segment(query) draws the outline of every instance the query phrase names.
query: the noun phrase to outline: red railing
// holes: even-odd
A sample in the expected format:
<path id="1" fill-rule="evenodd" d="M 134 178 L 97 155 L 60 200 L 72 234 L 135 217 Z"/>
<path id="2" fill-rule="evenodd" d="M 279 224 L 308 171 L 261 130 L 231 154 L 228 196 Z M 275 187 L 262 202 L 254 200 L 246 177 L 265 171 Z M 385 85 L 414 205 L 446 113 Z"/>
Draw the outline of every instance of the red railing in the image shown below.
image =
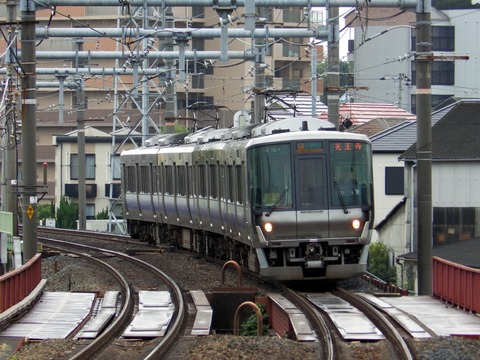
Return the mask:
<path id="1" fill-rule="evenodd" d="M 460 265 L 434 256 L 433 261 L 433 296 L 437 297 L 443 300 L 466 310 L 471 311 L 476 313 L 480 313 L 480 270 Z"/>
<path id="2" fill-rule="evenodd" d="M 20 268 L 12 271 L 0 276 L 0 313 L 21 301 L 31 293 L 40 282 L 41 278 L 41 253 L 37 254 Z"/>

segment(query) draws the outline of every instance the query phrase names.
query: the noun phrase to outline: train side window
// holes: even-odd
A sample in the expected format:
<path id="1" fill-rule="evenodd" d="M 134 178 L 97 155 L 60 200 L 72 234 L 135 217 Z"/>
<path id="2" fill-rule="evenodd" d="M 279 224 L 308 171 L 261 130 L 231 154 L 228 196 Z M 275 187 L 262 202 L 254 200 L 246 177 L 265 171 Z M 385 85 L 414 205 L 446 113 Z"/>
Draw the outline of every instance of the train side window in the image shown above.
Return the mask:
<path id="1" fill-rule="evenodd" d="M 226 197 L 225 192 L 226 194 L 225 187 L 226 189 L 225 178 L 225 165 L 223 164 L 219 164 L 219 184 L 218 182 L 219 188 L 218 186 L 219 194 L 219 198 L 224 201 Z"/>
<path id="2" fill-rule="evenodd" d="M 149 164 L 148 173 L 148 184 L 149 190 L 148 188 L 148 193 L 153 194 L 154 190 L 154 176 L 153 178 L 154 171 L 153 164 L 151 163 Z"/>
<path id="3" fill-rule="evenodd" d="M 206 167 L 204 164 L 200 164 L 199 166 L 198 164 L 198 169 L 199 189 L 199 196 L 204 197 L 208 196 L 207 195 L 206 178 Z"/>
<path id="4" fill-rule="evenodd" d="M 236 192 L 234 180 L 235 179 L 234 172 L 235 168 L 231 165 L 227 165 L 227 175 L 228 179 L 227 181 L 228 185 L 226 189 L 227 194 L 227 198 L 229 202 L 233 203 L 237 200 L 235 199 L 236 195 Z"/>
<path id="5" fill-rule="evenodd" d="M 153 188 L 154 193 L 161 193 L 162 191 L 161 183 L 162 185 L 161 178 L 161 167 L 159 166 L 155 166 L 153 170 L 154 171 L 153 175 L 153 179 L 154 189 Z"/>
<path id="6" fill-rule="evenodd" d="M 149 193 L 150 191 L 149 169 L 149 167 L 145 166 L 140 166 L 139 171 L 139 182 L 140 192 L 145 193 Z"/>
<path id="7" fill-rule="evenodd" d="M 174 194 L 173 189 L 173 169 L 171 165 L 167 165 L 164 167 L 165 173 L 165 193 L 168 194 Z"/>
<path id="8" fill-rule="evenodd" d="M 165 194 L 165 186 L 166 188 L 165 181 L 165 173 L 163 163 L 158 167 L 158 176 L 159 192 L 163 194 L 164 192 Z"/>
<path id="9" fill-rule="evenodd" d="M 178 188 L 178 195 L 183 196 L 187 195 L 186 194 L 186 170 L 185 166 L 177 166 L 177 176 L 178 182 L 177 180 Z"/>
<path id="10" fill-rule="evenodd" d="M 241 165 L 236 165 L 236 175 L 237 201 L 239 204 L 243 204 L 244 200 L 243 195 L 244 182 L 243 180 L 244 176 L 243 171 L 243 166 Z"/>
<path id="11" fill-rule="evenodd" d="M 210 164 L 209 167 L 209 183 L 210 187 L 209 191 L 211 199 L 217 199 L 218 197 L 218 168 L 217 164 Z"/>

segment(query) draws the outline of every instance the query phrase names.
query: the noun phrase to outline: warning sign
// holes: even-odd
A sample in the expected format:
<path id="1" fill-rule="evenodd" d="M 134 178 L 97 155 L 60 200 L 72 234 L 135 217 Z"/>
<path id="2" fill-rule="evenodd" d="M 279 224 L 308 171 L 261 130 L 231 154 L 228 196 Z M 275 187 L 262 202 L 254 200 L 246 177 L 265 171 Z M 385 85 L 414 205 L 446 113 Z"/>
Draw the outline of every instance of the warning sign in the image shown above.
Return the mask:
<path id="1" fill-rule="evenodd" d="M 34 212 L 33 206 L 30 203 L 27 208 L 27 214 L 30 220 L 32 220 L 32 219 Z"/>

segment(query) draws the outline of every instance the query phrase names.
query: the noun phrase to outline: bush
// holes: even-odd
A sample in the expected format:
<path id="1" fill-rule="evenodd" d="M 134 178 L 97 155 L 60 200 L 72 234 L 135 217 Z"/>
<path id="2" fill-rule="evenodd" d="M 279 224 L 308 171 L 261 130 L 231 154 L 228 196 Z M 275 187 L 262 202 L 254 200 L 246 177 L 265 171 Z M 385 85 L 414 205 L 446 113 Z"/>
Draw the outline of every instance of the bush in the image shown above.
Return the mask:
<path id="1" fill-rule="evenodd" d="M 60 201 L 59 206 L 57 210 L 56 225 L 58 228 L 73 229 L 77 229 L 77 221 L 79 216 L 78 211 L 78 207 L 77 203 L 69 200 L 64 195 Z"/>
<path id="2" fill-rule="evenodd" d="M 98 212 L 95 218 L 97 220 L 104 220 L 109 219 L 109 217 L 108 208 L 106 208 L 99 212 Z"/>
<path id="3" fill-rule="evenodd" d="M 242 336 L 257 336 L 257 317 L 255 312 L 241 325 L 240 334 Z M 262 316 L 262 323 L 263 335 L 268 335 L 268 329 L 269 325 L 267 320 L 268 316 L 266 312 L 266 306 L 258 303 L 256 305 L 258 306 L 261 312 Z"/>
<path id="4" fill-rule="evenodd" d="M 396 275 L 396 268 L 390 265 L 390 260 L 393 250 L 382 242 L 375 242 L 370 245 L 368 262 L 367 267 L 367 271 L 378 277 L 384 281 L 388 283 L 395 284 L 397 276 Z"/>
<path id="5" fill-rule="evenodd" d="M 55 208 L 53 202 L 50 204 L 46 204 L 38 205 L 37 208 L 37 216 L 38 220 L 44 220 L 48 218 L 55 218 Z"/>

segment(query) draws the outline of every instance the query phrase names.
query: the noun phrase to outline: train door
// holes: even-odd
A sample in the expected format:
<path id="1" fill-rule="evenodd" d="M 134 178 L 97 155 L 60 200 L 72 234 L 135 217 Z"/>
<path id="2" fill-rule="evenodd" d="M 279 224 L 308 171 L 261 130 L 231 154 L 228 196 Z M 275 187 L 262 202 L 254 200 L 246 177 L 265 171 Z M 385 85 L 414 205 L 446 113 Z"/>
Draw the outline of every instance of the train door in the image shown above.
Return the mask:
<path id="1" fill-rule="evenodd" d="M 314 156 L 296 156 L 295 158 L 296 194 L 296 226 L 297 238 L 323 238 L 329 236 L 328 220 L 329 218 L 327 192 L 327 179 L 326 165 L 327 157 L 324 155 L 316 155 Z"/>

